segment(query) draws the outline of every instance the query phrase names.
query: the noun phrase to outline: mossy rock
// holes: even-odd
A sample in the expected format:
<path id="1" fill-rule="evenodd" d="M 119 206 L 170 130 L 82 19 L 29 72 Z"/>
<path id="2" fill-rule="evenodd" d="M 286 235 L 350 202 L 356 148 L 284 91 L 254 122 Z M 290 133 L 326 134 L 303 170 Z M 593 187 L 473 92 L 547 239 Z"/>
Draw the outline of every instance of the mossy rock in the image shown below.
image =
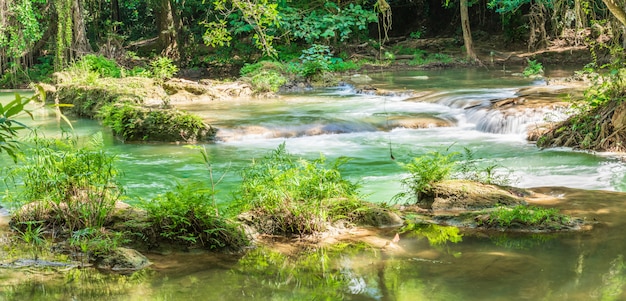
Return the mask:
<path id="1" fill-rule="evenodd" d="M 93 83 L 73 82 L 61 83 L 57 84 L 55 94 L 49 94 L 46 98 L 48 102 L 70 105 L 69 111 L 78 116 L 90 118 L 95 118 L 101 107 L 107 104 L 116 103 L 127 103 L 150 106 L 162 105 L 168 102 L 168 97 L 162 87 L 154 84 L 153 79 L 134 77 L 120 79 L 112 78 L 105 78 L 99 79 Z"/>
<path id="2" fill-rule="evenodd" d="M 216 130 L 204 122 L 199 116 L 175 109 L 147 108 L 126 103 L 124 104 L 110 104 L 102 107 L 99 115 L 102 119 L 104 125 L 111 127 L 115 135 L 123 141 L 150 141 L 173 142 L 183 142 L 192 143 L 206 141 L 214 141 Z"/>
<path id="3" fill-rule="evenodd" d="M 424 209 L 431 209 L 435 211 L 442 210 L 450 210 L 463 211 L 487 209 L 501 205 L 511 206 L 518 205 L 525 205 L 526 201 L 521 196 L 528 194 L 524 190 L 516 188 L 485 184 L 467 180 L 448 180 L 433 184 L 429 190 L 421 194 L 418 206 Z"/>
<path id="4" fill-rule="evenodd" d="M 144 255 L 133 249 L 121 247 L 119 247 L 108 254 L 101 256 L 97 262 L 97 267 L 100 269 L 104 269 L 119 272 L 132 272 L 143 269 L 151 264 L 149 260 Z"/>

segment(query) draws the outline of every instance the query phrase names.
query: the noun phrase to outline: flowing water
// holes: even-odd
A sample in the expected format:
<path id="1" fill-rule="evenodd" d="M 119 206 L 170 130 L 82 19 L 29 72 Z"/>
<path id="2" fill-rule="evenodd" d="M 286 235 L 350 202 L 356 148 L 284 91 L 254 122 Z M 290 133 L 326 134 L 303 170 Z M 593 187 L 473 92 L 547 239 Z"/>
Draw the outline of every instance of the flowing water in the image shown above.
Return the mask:
<path id="1" fill-rule="evenodd" d="M 272 300 L 556 300 L 623 300 L 626 281 L 625 241 L 622 229 L 626 215 L 626 195 L 614 191 L 626 191 L 626 165 L 615 156 L 591 154 L 564 149 L 541 150 L 525 141 L 525 126 L 561 116 L 561 112 L 521 112 L 505 115 L 484 109 L 492 100 L 513 97 L 517 88 L 546 83 L 517 77 L 501 71 L 469 70 L 440 70 L 424 72 L 371 73 L 372 85 L 382 89 L 415 90 L 415 95 L 382 96 L 359 94 L 350 86 L 283 95 L 280 99 L 193 103 L 183 107 L 201 116 L 219 129 L 220 142 L 205 145 L 218 175 L 226 173 L 225 181 L 218 186 L 220 202 L 229 202 L 231 192 L 239 180 L 238 171 L 284 142 L 289 152 L 308 159 L 349 157 L 350 161 L 344 165 L 344 175 L 362 184 L 361 192 L 372 202 L 388 202 L 399 191 L 403 170 L 396 164 L 431 151 L 471 149 L 484 167 L 498 163 L 520 187 L 545 187 L 538 191 L 558 197 L 558 201 L 547 204 L 601 223 L 589 232 L 548 235 L 520 235 L 459 233 L 453 228 L 427 227 L 402 236 L 395 249 L 386 251 L 362 245 L 330 247 L 290 256 L 260 248 L 243 255 L 224 255 L 189 253 L 163 256 L 149 255 L 154 264 L 150 270 L 126 276 L 100 274 L 90 270 L 37 272 L 0 269 L 0 300 L 99 300 L 104 297 L 114 300 L 238 300 L 247 299 Z M 201 161 L 198 151 L 175 144 L 124 144 L 117 141 L 95 121 L 72 120 L 77 133 L 82 136 L 104 131 L 107 150 L 117 155 L 120 169 L 124 171 L 123 183 L 130 203 L 165 192 L 178 182 L 199 180 L 208 181 L 208 174 Z M 62 124 L 51 111 L 36 110 L 35 121 L 23 119 L 47 135 L 57 135 Z M 450 123 L 452 127 L 404 128 L 399 121 L 434 120 Z M 382 229 L 380 235 L 390 239 L 396 234 Z M 11 97 L 0 94 L 0 102 Z M 2 165 L 11 164 L 4 156 Z"/>

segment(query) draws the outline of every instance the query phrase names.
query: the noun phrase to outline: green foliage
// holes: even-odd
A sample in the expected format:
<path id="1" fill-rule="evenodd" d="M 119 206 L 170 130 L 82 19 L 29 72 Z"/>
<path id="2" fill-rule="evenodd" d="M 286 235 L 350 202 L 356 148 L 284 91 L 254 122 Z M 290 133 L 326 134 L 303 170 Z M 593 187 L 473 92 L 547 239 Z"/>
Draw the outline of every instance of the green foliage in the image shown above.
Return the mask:
<path id="1" fill-rule="evenodd" d="M 214 136 L 215 130 L 206 124 L 199 116 L 173 109 L 148 109 L 133 104 L 127 103 L 116 104 L 108 103 L 101 107 L 98 114 L 104 125 L 110 127 L 118 138 L 129 141 L 178 141 L 191 142 L 211 140 Z"/>
<path id="2" fill-rule="evenodd" d="M 348 71 L 357 70 L 361 68 L 361 64 L 358 63 L 353 61 L 345 61 L 339 58 L 333 58 L 332 60 L 332 64 L 329 66 L 329 70 L 333 72 L 344 72 Z"/>
<path id="3" fill-rule="evenodd" d="M 253 64 L 246 64 L 240 69 L 240 73 L 243 79 L 247 81 L 252 85 L 254 90 L 261 93 L 266 92 L 278 92 L 279 88 L 287 82 L 287 80 L 283 74 L 285 68 L 281 63 L 272 61 L 263 61 Z"/>
<path id="4" fill-rule="evenodd" d="M 433 184 L 449 179 L 465 179 L 486 184 L 501 185 L 509 185 L 512 181 L 510 173 L 503 173 L 500 165 L 496 164 L 492 164 L 485 167 L 481 167 L 473 152 L 469 148 L 464 148 L 464 153 L 452 152 L 447 151 L 445 152 L 433 151 L 422 156 L 413 158 L 411 162 L 405 164 L 399 163 L 410 174 L 400 182 L 405 191 L 401 192 L 394 196 L 394 199 L 399 200 L 410 198 L 420 201 L 421 197 L 432 188 Z"/>
<path id="5" fill-rule="evenodd" d="M 540 62 L 538 62 L 535 60 L 530 60 L 530 59 L 526 62 L 528 62 L 528 66 L 523 70 L 523 75 L 526 77 L 534 76 L 543 74 L 544 71 L 543 66 Z"/>
<path id="6" fill-rule="evenodd" d="M 304 40 L 308 44 L 314 44 L 322 42 L 326 44 L 331 41 L 338 41 L 343 42 L 367 30 L 368 24 L 377 21 L 376 13 L 372 10 L 364 9 L 362 6 L 351 3 L 341 8 L 333 2 L 325 2 L 323 9 L 316 9 L 309 11 L 293 7 L 286 7 L 281 11 L 282 15 L 280 25 L 281 30 L 291 35 L 296 39 Z"/>
<path id="7" fill-rule="evenodd" d="M 407 223 L 401 230 L 402 233 L 409 233 L 420 237 L 424 237 L 428 239 L 430 245 L 434 246 L 438 246 L 446 244 L 447 242 L 456 243 L 461 242 L 463 236 L 460 232 L 459 227 L 449 226 L 444 226 L 432 224 L 428 224 L 416 223 L 412 222 L 411 219 L 407 219 Z"/>
<path id="8" fill-rule="evenodd" d="M 305 78 L 309 78 L 326 72 L 330 70 L 330 67 L 332 56 L 330 52 L 330 48 L 328 46 L 317 44 L 313 44 L 310 48 L 303 50 L 300 58 L 302 66 L 301 65 L 300 75 L 304 76 Z"/>
<path id="9" fill-rule="evenodd" d="M 274 38 L 269 29 L 273 27 L 277 27 L 280 18 L 278 10 L 278 4 L 267 0 L 213 0 L 212 3 L 216 11 L 221 14 L 223 18 L 206 23 L 206 29 L 203 36 L 203 39 L 207 45 L 216 46 L 220 46 L 229 45 L 233 35 L 246 34 L 252 34 L 254 45 L 266 55 L 272 57 L 276 57 L 276 52 L 273 45 Z M 227 24 L 231 26 L 232 30 L 228 29 Z"/>
<path id="10" fill-rule="evenodd" d="M 122 74 L 121 69 L 115 61 L 108 59 L 101 55 L 94 55 L 90 54 L 82 57 L 80 61 L 75 64 L 79 65 L 83 65 L 83 69 L 95 72 L 102 78 L 108 77 L 119 78 Z"/>
<path id="11" fill-rule="evenodd" d="M 351 182 L 342 177 L 339 168 L 346 160 L 338 160 L 328 166 L 324 157 L 312 161 L 298 159 L 287 153 L 284 142 L 274 151 L 260 160 L 253 161 L 251 165 L 243 170 L 242 175 L 243 180 L 240 188 L 236 195 L 235 203 L 231 209 L 236 213 L 247 211 L 251 211 L 252 215 L 257 216 L 253 221 L 262 232 L 280 234 L 308 234 L 325 229 L 325 223 L 340 219 L 353 220 L 359 217 L 360 211 L 364 210 L 364 203 L 360 200 L 357 191 L 358 185 Z"/>
<path id="12" fill-rule="evenodd" d="M 154 59 L 150 63 L 150 70 L 154 79 L 163 81 L 171 78 L 178 72 L 178 68 L 173 62 L 170 58 L 160 56 Z"/>
<path id="13" fill-rule="evenodd" d="M 413 52 L 414 57 L 408 64 L 412 66 L 418 66 L 433 63 L 449 63 L 453 61 L 451 57 L 445 54 L 439 53 L 428 53 L 424 50 L 416 49 L 414 53 Z"/>
<path id="14" fill-rule="evenodd" d="M 237 250 L 247 246 L 249 242 L 241 226 L 216 213 L 218 209 L 214 201 L 215 190 L 199 184 L 188 184 L 186 185 L 177 185 L 174 191 L 170 191 L 148 202 L 143 202 L 142 206 L 146 209 L 153 231 L 161 238 L 152 238 L 158 241 L 162 239 L 174 243 L 178 243 L 188 246 L 197 246 L 208 249 L 221 249 L 225 248 Z"/>
<path id="15" fill-rule="evenodd" d="M 412 38 L 415 39 L 420 39 L 422 35 L 422 32 L 418 30 L 416 31 L 412 32 L 408 35 Z"/>
<path id="16" fill-rule="evenodd" d="M 406 193 L 401 193 L 395 197 L 406 197 L 407 194 L 415 196 L 417 202 L 420 200 L 421 195 L 431 189 L 432 185 L 436 183 L 449 178 L 452 174 L 455 163 L 454 157 L 458 154 L 456 153 L 450 153 L 444 154 L 440 152 L 429 152 L 428 154 L 418 157 L 413 158 L 411 162 L 405 164 L 401 163 L 400 164 L 405 170 L 409 172 L 409 176 L 401 181 L 402 186 L 406 189 Z"/>
<path id="17" fill-rule="evenodd" d="M 495 225 L 506 228 L 514 226 L 517 224 L 525 226 L 549 226 L 558 227 L 562 223 L 567 223 L 570 218 L 559 213 L 557 209 L 551 208 L 542 208 L 531 206 L 518 205 L 512 208 L 506 207 L 499 207 L 495 210 L 489 213 L 489 218 L 487 223 L 490 225 Z"/>
<path id="18" fill-rule="evenodd" d="M 0 153 L 5 152 L 16 162 L 18 156 L 17 152 L 19 143 L 16 139 L 17 139 L 19 129 L 27 128 L 27 126 L 15 120 L 15 118 L 23 114 L 31 114 L 23 107 L 33 99 L 31 98 L 22 98 L 22 96 L 16 93 L 14 100 L 4 105 L 0 104 Z"/>
<path id="19" fill-rule="evenodd" d="M 60 227 L 72 231 L 89 227 L 99 228 L 105 225 L 122 191 L 117 185 L 116 178 L 119 172 L 114 166 L 115 157 L 105 153 L 102 149 L 102 135 L 93 136 L 89 144 L 83 147 L 78 146 L 76 140 L 70 138 L 49 140 L 38 138 L 34 139 L 34 145 L 21 160 L 20 165 L 10 170 L 6 181 L 11 180 L 16 184 L 15 188 L 7 191 L 4 201 L 14 209 L 22 208 L 13 212 L 15 222 L 43 221 L 47 227 Z"/>
<path id="20" fill-rule="evenodd" d="M 279 73 L 274 71 L 262 71 L 255 75 L 249 80 L 256 92 L 278 92 L 280 87 L 287 83 L 287 79 Z"/>
<path id="21" fill-rule="evenodd" d="M 109 254 L 123 244 L 129 242 L 124 237 L 123 233 L 117 232 L 106 232 L 101 228 L 86 227 L 86 228 L 79 229 L 72 232 L 68 240 L 70 249 L 76 252 L 87 256 L 82 258 L 84 262 L 90 261 L 88 259 L 104 255 Z"/>

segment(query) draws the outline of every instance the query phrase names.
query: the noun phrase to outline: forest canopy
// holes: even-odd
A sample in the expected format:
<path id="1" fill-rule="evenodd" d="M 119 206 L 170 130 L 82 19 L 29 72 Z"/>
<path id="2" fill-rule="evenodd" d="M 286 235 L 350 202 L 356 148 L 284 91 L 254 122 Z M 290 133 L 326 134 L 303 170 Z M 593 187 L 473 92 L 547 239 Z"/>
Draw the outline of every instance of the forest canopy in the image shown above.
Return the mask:
<path id="1" fill-rule="evenodd" d="M 623 3 L 615 0 L 577 0 L 573 1 L 551 0 L 419 0 L 415 1 L 399 0 L 316 1 L 232 0 L 127 0 L 0 0 L 0 87 L 15 87 L 47 77 L 54 71 L 59 71 L 86 54 L 100 54 L 130 68 L 141 63 L 141 58 L 167 57 L 183 68 L 204 67 L 217 64 L 240 64 L 256 61 L 264 57 L 285 62 L 299 57 L 303 51 L 317 45 L 328 46 L 334 55 L 346 59 L 364 45 L 378 51 L 375 55 L 381 60 L 386 45 L 398 38 L 456 37 L 469 58 L 474 58 L 472 40 L 482 36 L 501 35 L 508 43 L 523 43 L 532 51 L 547 47 L 549 40 L 559 39 L 570 45 L 590 44 L 586 31 L 595 29 L 598 35 L 604 34 L 610 42 L 620 45 L 623 38 L 623 24 L 626 20 Z"/>

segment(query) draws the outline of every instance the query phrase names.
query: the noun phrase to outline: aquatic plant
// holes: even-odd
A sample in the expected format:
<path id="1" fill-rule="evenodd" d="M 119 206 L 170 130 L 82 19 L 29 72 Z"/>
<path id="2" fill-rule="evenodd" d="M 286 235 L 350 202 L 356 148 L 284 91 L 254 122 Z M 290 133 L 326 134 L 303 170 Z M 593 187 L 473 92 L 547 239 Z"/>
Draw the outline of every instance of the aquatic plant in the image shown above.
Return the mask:
<path id="1" fill-rule="evenodd" d="M 489 216 L 487 220 L 478 220 L 479 224 L 493 225 L 507 228 L 517 226 L 525 226 L 535 227 L 540 226 L 560 228 L 563 223 L 567 223 L 570 219 L 570 217 L 559 213 L 557 209 L 551 208 L 543 208 L 532 206 L 519 205 L 511 208 L 502 206 L 497 208 L 493 211 L 488 213 Z"/>
<path id="2" fill-rule="evenodd" d="M 150 227 L 144 230 L 144 235 L 151 244 L 158 244 L 161 240 L 188 246 L 197 246 L 208 249 L 225 249 L 238 250 L 248 245 L 249 241 L 240 225 L 216 213 L 218 209 L 214 203 L 215 190 L 198 183 L 178 184 L 174 190 L 161 195 L 150 201 L 145 201 L 140 204 L 147 211 Z"/>
<path id="3" fill-rule="evenodd" d="M 364 202 L 359 199 L 358 185 L 349 181 L 342 176 L 339 168 L 347 160 L 339 159 L 328 165 L 324 157 L 311 161 L 295 157 L 286 152 L 284 142 L 274 151 L 259 160 L 255 160 L 246 168 L 242 172 L 242 183 L 236 194 L 234 203 L 230 210 L 236 214 L 248 211 L 255 217 L 250 220 L 262 232 L 276 234 L 295 234 L 300 235 L 325 230 L 327 223 L 341 219 L 349 221 L 357 221 L 368 209 Z"/>
<path id="4" fill-rule="evenodd" d="M 455 163 L 454 159 L 457 153 L 443 153 L 435 151 L 426 154 L 422 156 L 413 158 L 409 163 L 399 163 L 403 168 L 409 172 L 409 176 L 401 180 L 402 186 L 407 190 L 396 195 L 393 199 L 401 199 L 414 197 L 416 201 L 420 201 L 424 193 L 430 189 L 435 183 L 449 178 L 452 174 Z"/>
<path id="5" fill-rule="evenodd" d="M 58 228 L 73 231 L 89 227 L 99 228 L 105 225 L 122 191 L 116 180 L 119 171 L 113 165 L 115 157 L 103 151 L 101 133 L 93 136 L 86 146 L 79 146 L 76 139 L 69 137 L 61 139 L 46 139 L 35 137 L 33 141 L 34 146 L 26 151 L 25 155 L 20 158 L 21 164 L 10 170 L 5 182 L 14 183 L 14 187 L 8 191 L 3 201 L 13 208 L 12 226 L 22 230 L 31 221 L 41 221 L 46 228 Z"/>
<path id="6" fill-rule="evenodd" d="M 497 164 L 493 164 L 483 167 L 479 165 L 474 153 L 469 148 L 464 148 L 464 153 L 450 152 L 448 148 L 445 152 L 436 151 L 430 152 L 424 155 L 413 158 L 409 163 L 399 163 L 401 167 L 408 171 L 409 175 L 401 180 L 401 185 L 406 190 L 397 194 L 392 198 L 397 201 L 413 199 L 417 202 L 421 201 L 426 192 L 430 191 L 433 185 L 439 182 L 450 179 L 465 179 L 486 184 L 501 185 L 508 185 L 513 181 L 511 173 L 501 172 L 504 168 Z"/>

